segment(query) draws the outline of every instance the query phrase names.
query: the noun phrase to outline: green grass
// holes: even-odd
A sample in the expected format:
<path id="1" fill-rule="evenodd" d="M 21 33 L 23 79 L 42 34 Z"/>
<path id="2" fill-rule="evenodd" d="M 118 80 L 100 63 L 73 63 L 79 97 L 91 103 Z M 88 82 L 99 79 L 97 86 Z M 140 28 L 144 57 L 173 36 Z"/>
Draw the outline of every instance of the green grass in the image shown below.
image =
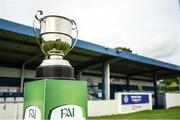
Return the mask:
<path id="1" fill-rule="evenodd" d="M 180 120 L 180 107 L 176 107 L 174 108 L 157 110 L 145 111 L 133 113 L 120 115 L 107 116 L 99 117 L 90 118 L 87 120 L 91 120 L 106 119 L 112 119 L 110 120 L 117 119 L 158 119 L 156 120 L 164 119 L 173 120 L 171 119 L 176 119 Z"/>

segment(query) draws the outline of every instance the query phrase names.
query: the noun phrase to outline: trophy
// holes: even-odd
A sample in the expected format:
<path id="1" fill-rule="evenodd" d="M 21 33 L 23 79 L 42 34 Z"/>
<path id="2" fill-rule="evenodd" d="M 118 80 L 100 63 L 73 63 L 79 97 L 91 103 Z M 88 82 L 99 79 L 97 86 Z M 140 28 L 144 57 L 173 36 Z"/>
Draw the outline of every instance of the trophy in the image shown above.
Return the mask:
<path id="1" fill-rule="evenodd" d="M 53 78 L 54 79 L 74 79 L 74 70 L 73 68 L 68 61 L 63 59 L 63 58 L 68 52 L 72 50 L 75 45 L 77 41 L 78 35 L 78 31 L 77 26 L 74 20 L 67 18 L 62 16 L 54 15 L 43 16 L 43 11 L 39 10 L 36 14 L 33 23 L 34 32 L 37 39 L 39 45 L 43 53 L 45 54 L 45 58 L 40 65 L 36 70 L 36 75 L 37 79 L 42 79 L 44 78 L 49 79 Z M 40 22 L 39 23 L 39 31 L 36 29 L 35 24 L 36 21 Z M 76 35 L 75 39 L 73 39 L 72 34 L 73 29 L 75 31 Z"/>
<path id="2" fill-rule="evenodd" d="M 45 55 L 45 58 L 37 69 L 36 74 L 37 80 L 25 83 L 24 92 L 24 116 L 25 120 L 87 120 L 87 81 L 79 80 L 74 81 L 74 70 L 68 61 L 63 59 L 63 58 L 69 51 L 73 49 L 77 41 L 78 32 L 76 24 L 73 20 L 67 18 L 62 16 L 52 15 L 41 17 L 43 14 L 43 12 L 39 10 L 36 14 L 33 23 L 34 32 L 39 45 L 42 51 Z M 72 30 L 77 34 L 74 40 L 72 34 Z M 39 31 L 35 26 L 37 20 L 39 25 Z"/>

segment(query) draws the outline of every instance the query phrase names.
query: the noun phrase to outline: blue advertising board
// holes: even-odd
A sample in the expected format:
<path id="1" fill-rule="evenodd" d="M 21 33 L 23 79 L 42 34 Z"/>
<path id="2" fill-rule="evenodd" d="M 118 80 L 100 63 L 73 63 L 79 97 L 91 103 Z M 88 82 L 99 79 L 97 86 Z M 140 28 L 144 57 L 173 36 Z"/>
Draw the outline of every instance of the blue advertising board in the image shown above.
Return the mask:
<path id="1" fill-rule="evenodd" d="M 122 94 L 121 100 L 122 98 L 121 102 L 122 100 L 122 105 L 131 104 L 138 104 L 149 103 L 149 95 L 139 94 Z"/>

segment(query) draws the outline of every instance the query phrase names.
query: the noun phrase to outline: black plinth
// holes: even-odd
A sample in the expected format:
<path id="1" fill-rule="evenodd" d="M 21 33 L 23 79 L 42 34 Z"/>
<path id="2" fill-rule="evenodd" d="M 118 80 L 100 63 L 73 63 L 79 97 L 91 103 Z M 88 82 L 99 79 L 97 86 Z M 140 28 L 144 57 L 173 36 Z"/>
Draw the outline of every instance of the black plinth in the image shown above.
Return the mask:
<path id="1" fill-rule="evenodd" d="M 74 78 L 74 71 L 73 67 L 69 66 L 57 65 L 52 65 L 48 66 L 39 66 L 36 70 L 36 78 L 39 79 L 60 79 L 73 80 Z"/>

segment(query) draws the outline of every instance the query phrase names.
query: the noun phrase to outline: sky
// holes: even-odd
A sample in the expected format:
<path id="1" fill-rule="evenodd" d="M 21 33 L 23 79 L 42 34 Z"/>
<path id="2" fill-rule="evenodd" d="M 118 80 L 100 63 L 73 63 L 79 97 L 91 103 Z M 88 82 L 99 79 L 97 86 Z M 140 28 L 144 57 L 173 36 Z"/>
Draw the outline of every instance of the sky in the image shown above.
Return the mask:
<path id="1" fill-rule="evenodd" d="M 0 0 L 0 18 L 6 19 L 12 21 L 30 26 L 32 26 L 32 21 L 37 10 L 44 10 L 44 15 L 55 14 L 68 17 L 75 20 L 78 26 L 79 34 L 79 39 L 90 42 L 102 45 L 111 48 L 115 48 L 119 46 L 131 48 L 134 53 L 148 57 L 175 64 L 180 65 L 180 17 L 179 0 Z"/>

